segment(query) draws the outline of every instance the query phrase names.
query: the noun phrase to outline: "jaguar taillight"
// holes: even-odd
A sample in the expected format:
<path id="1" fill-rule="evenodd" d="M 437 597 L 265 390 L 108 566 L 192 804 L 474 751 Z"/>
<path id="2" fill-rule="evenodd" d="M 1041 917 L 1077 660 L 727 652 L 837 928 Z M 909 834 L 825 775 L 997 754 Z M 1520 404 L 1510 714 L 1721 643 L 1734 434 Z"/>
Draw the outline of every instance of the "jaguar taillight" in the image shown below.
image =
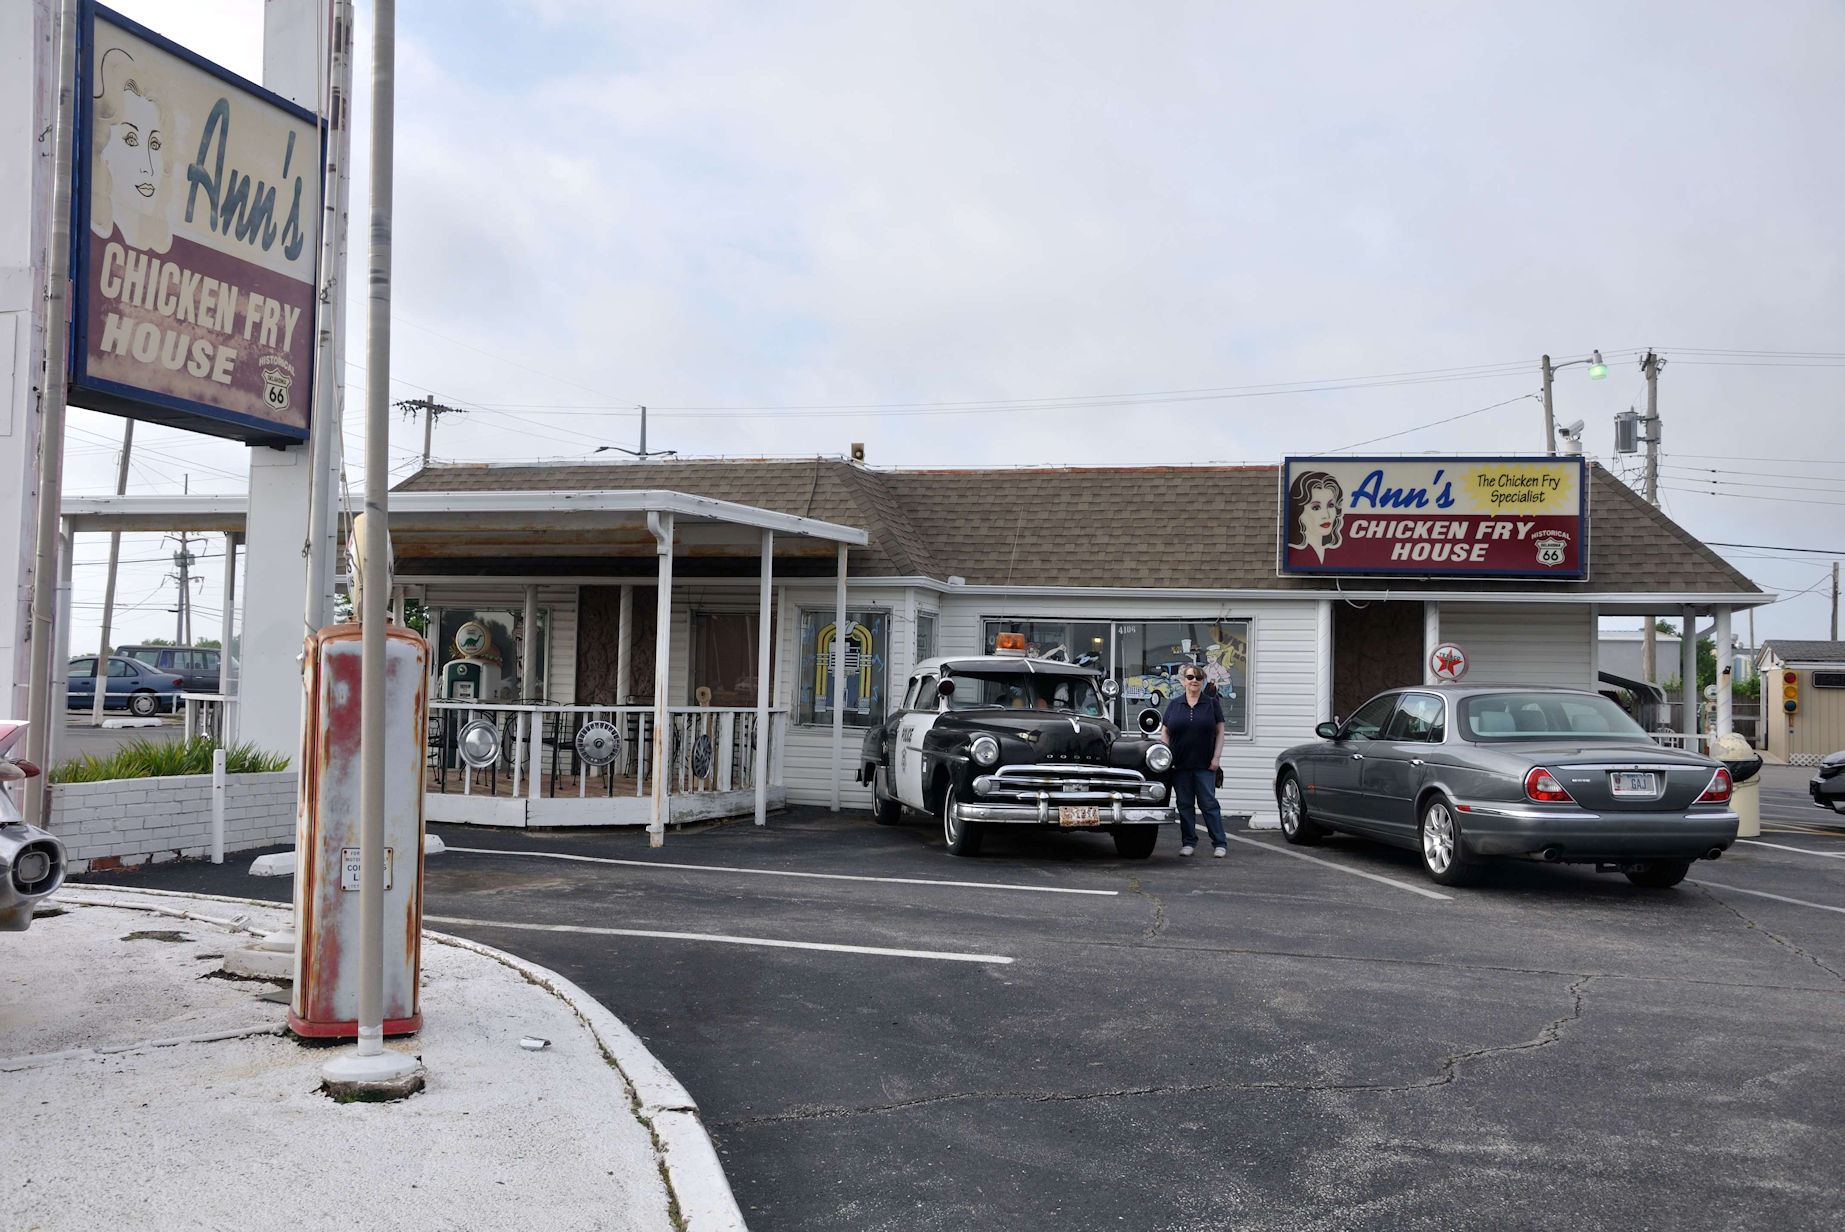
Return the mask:
<path id="1" fill-rule="evenodd" d="M 1535 767 L 1526 776 L 1524 786 L 1528 798 L 1536 802 L 1553 803 L 1571 803 L 1573 799 L 1554 775 L 1547 768 Z"/>
<path id="2" fill-rule="evenodd" d="M 1730 801 L 1733 791 L 1733 781 L 1727 768 L 1719 768 L 1715 772 L 1708 786 L 1696 802 L 1700 804 L 1724 804 Z"/>

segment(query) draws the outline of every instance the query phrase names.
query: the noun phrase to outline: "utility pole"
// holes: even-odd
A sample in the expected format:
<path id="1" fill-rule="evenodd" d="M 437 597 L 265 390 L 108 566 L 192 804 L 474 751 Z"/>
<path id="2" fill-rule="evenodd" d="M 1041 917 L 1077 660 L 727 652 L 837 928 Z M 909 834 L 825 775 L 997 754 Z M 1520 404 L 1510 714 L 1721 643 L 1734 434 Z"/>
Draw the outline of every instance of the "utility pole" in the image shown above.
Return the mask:
<path id="1" fill-rule="evenodd" d="M 176 575 L 178 598 L 175 610 L 176 621 L 175 644 L 181 646 L 189 645 L 188 631 L 189 567 L 191 560 L 188 535 L 182 531 L 179 535 L 179 548 L 173 555 L 177 571 Z"/>
<path id="2" fill-rule="evenodd" d="M 1836 642 L 1839 638 L 1840 563 L 1835 560 L 1832 566 L 1830 638 Z"/>
<path id="3" fill-rule="evenodd" d="M 643 405 L 638 408 L 640 412 L 639 449 L 631 450 L 620 446 L 606 445 L 598 447 L 593 452 L 602 452 L 612 450 L 626 453 L 644 462 L 651 457 L 661 457 L 676 456 L 677 450 L 650 451 L 647 446 L 647 408 Z"/>
<path id="4" fill-rule="evenodd" d="M 92 726 L 100 727 L 104 718 L 107 664 L 111 649 L 111 628 L 118 569 L 121 532 L 111 531 L 99 647 L 95 668 L 92 719 Z M 135 420 L 125 419 L 122 451 L 119 459 L 116 495 L 123 496 L 126 490 Z"/>
<path id="5" fill-rule="evenodd" d="M 1661 437 L 1658 412 L 1658 373 L 1663 361 L 1650 348 L 1640 362 L 1647 384 L 1647 414 L 1641 421 L 1643 430 L 1641 435 L 1646 451 L 1644 494 L 1649 503 L 1658 508 L 1658 454 Z M 1656 682 L 1657 669 L 1656 616 L 1648 615 L 1645 620 L 1642 650 L 1642 678 L 1649 682 Z"/>
<path id="6" fill-rule="evenodd" d="M 395 405 L 409 415 L 414 415 L 418 410 L 423 412 L 425 429 L 422 456 L 422 467 L 427 468 L 430 463 L 434 421 L 443 414 L 466 414 L 465 409 L 440 404 L 431 397 L 427 396 L 421 399 L 399 401 Z"/>

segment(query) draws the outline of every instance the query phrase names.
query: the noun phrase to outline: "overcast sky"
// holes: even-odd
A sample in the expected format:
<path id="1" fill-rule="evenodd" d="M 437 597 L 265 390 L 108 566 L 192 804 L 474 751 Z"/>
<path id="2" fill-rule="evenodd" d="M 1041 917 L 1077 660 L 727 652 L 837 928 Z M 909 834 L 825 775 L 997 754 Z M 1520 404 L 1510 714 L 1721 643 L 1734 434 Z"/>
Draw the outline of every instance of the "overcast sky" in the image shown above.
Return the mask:
<path id="1" fill-rule="evenodd" d="M 692 456 L 836 456 L 862 441 L 874 467 L 1268 461 L 1373 441 L 1376 452 L 1543 450 L 1538 362 L 1606 353 L 1606 381 L 1566 367 L 1554 387 L 1559 423 L 1583 419 L 1588 453 L 1637 477 L 1637 459 L 1613 456 L 1612 415 L 1645 401 L 1638 354 L 1660 349 L 1665 509 L 1705 539 L 1844 551 L 1845 277 L 1839 120 L 1845 109 L 1845 10 L 1834 4 L 1211 4 L 961 3 L 717 4 L 677 0 L 403 0 L 398 13 L 393 393 L 470 408 L 436 428 L 435 456 L 476 462 L 587 457 L 599 444 L 635 445 L 637 404 L 650 406 L 650 445 Z M 114 0 L 124 13 L 242 74 L 262 77 L 262 0 Z M 243 489 L 243 447 L 140 425 L 131 492 Z M 1807 593 L 1758 612 L 1757 637 L 1827 637 L 1829 558 L 1724 549 L 1765 590 Z M 129 537 L 115 641 L 174 633 L 159 537 Z M 371 6 L 360 3 L 350 360 L 363 363 Z M 66 490 L 111 491 L 121 420 L 75 411 Z M 96 636 L 106 539 L 80 542 L 73 649 Z M 415 468 L 422 427 L 393 417 L 395 473 Z M 219 574 L 207 558 L 195 635 L 215 635 Z M 353 384 L 345 420 L 357 491 L 363 383 Z"/>

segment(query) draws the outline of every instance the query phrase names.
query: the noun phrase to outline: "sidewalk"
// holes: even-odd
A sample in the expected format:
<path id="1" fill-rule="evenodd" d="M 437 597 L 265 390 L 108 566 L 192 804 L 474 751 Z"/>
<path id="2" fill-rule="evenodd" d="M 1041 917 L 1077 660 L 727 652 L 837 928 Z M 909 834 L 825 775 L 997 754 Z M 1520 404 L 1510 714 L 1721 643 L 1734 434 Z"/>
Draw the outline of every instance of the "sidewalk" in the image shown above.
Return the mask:
<path id="1" fill-rule="evenodd" d="M 423 974 L 424 1030 L 391 1046 L 420 1055 L 429 1071 L 426 1091 L 396 1104 L 337 1104 L 319 1092 L 319 1067 L 332 1053 L 283 1036 L 282 984 L 225 977 L 222 957 L 288 922 L 286 910 L 237 900 L 72 885 L 56 894 L 27 933 L 0 936 L 0 1102 L 7 1111 L 7 1167 L 0 1188 L 0 1227 L 49 1231 L 99 1228 L 242 1229 L 274 1223 L 304 1229 L 443 1229 L 489 1227 L 699 1232 L 744 1226 L 690 1098 L 622 1024 L 559 976 L 471 942 L 427 932 Z M 550 1040 L 542 1051 L 521 1048 L 524 1036 Z"/>

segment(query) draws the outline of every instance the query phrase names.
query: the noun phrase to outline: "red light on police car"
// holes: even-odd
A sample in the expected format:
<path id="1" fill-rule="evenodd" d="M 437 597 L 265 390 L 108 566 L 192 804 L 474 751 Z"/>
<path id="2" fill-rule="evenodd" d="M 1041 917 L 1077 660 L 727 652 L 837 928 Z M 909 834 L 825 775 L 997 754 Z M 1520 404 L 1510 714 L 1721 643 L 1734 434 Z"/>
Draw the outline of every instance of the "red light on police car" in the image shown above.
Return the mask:
<path id="1" fill-rule="evenodd" d="M 996 635 L 996 650 L 1001 653 L 1007 653 L 1023 655 L 1027 652 L 1026 638 L 1024 634 L 1015 632 L 1009 633 L 1003 632 Z"/>

